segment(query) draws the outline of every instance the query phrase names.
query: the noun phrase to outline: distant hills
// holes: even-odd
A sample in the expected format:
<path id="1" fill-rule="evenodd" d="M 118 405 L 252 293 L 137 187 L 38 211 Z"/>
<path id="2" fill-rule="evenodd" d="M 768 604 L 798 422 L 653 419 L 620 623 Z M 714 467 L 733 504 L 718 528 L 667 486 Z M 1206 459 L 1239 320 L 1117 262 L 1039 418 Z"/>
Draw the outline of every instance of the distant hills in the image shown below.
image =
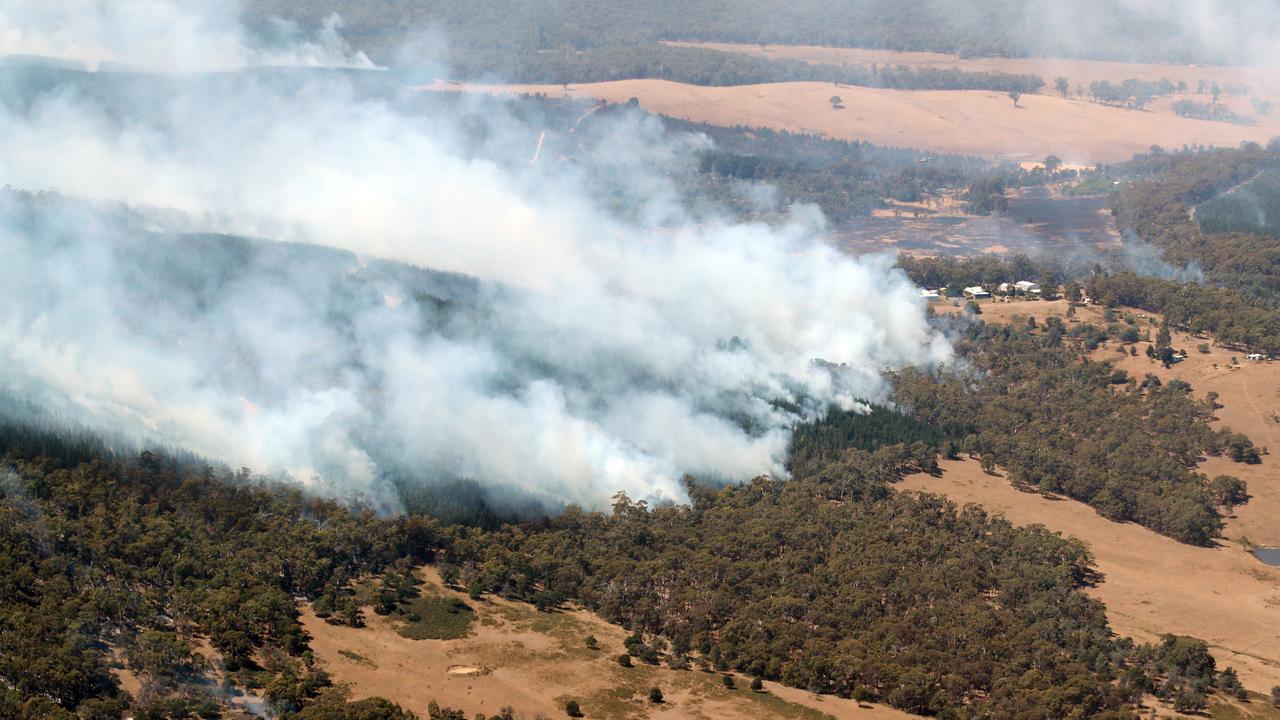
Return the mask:
<path id="1" fill-rule="evenodd" d="M 759 43 L 807 44 L 952 53 L 969 56 L 1054 56 L 1120 60 L 1243 64 L 1269 49 L 1278 18 L 1273 5 L 1260 2 L 1217 3 L 1209 6 L 1151 0 L 1137 4 L 1092 0 L 1064 3 L 1047 0 L 918 0 L 910 3 L 891 0 L 759 0 L 728 2 L 721 0 L 527 0 L 405 0 L 377 2 L 350 0 L 247 0 L 245 17 L 252 25 L 279 16 L 313 27 L 334 11 L 345 19 L 344 35 L 381 64 L 407 59 L 396 54 L 406 41 L 443 40 L 454 63 L 479 71 L 499 69 L 507 59 L 554 51 L 646 46 L 665 39 L 708 40 Z"/>

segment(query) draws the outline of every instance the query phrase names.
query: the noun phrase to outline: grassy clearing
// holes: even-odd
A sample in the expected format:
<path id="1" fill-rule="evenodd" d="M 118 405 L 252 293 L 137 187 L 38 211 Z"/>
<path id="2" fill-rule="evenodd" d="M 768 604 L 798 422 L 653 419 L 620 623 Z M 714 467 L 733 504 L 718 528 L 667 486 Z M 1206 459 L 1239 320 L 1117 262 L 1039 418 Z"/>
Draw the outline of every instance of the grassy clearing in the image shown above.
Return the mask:
<path id="1" fill-rule="evenodd" d="M 749 696 L 753 704 L 760 709 L 760 717 L 783 718 L 793 718 L 797 720 L 821 720 L 832 716 L 817 710 L 797 705 L 767 692 L 758 692 L 743 688 L 733 692 L 735 692 Z"/>
<path id="2" fill-rule="evenodd" d="M 461 639 L 467 636 L 469 627 L 475 616 L 475 611 L 463 601 L 456 598 L 434 597 L 419 597 L 407 603 L 396 611 L 405 624 L 396 631 L 401 635 L 414 640 L 432 639 L 439 640 Z"/>
<path id="3" fill-rule="evenodd" d="M 656 684 L 654 674 L 641 670 L 637 672 L 627 673 L 611 672 L 615 682 L 609 687 L 578 698 L 584 713 L 590 717 L 601 717 L 616 718 L 620 720 L 641 720 L 647 717 L 650 711 L 649 704 L 645 696 L 649 688 Z M 562 704 L 567 697 L 557 698 L 557 702 Z"/>
<path id="4" fill-rule="evenodd" d="M 751 709 L 749 715 L 787 720 L 830 720 L 831 715 L 793 703 L 768 692 L 755 692 L 747 689 L 746 681 L 739 678 L 739 687 L 733 690 L 725 688 L 720 674 L 691 671 L 673 672 L 650 666 L 637 666 L 629 669 L 611 668 L 609 672 L 612 681 L 609 687 L 581 696 L 574 696 L 587 716 L 640 720 L 649 717 L 654 708 L 648 699 L 649 688 L 659 686 L 667 699 L 663 706 L 678 709 L 682 716 L 692 718 L 714 718 L 725 703 L 746 703 Z M 561 704 L 572 697 L 566 695 L 556 698 Z"/>
<path id="5" fill-rule="evenodd" d="M 1273 705 L 1269 697 L 1256 693 L 1250 693 L 1249 702 L 1245 703 L 1221 697 L 1209 697 L 1209 715 L 1216 720 L 1280 720 L 1280 709 Z"/>
<path id="6" fill-rule="evenodd" d="M 504 623 L 519 631 L 531 631 L 555 639 L 563 652 L 567 653 L 583 649 L 586 636 L 590 634 L 593 629 L 572 613 L 559 610 L 550 612 L 539 611 L 530 606 L 499 605 L 492 608 L 493 612 L 485 612 L 480 619 L 481 624 L 500 626 Z M 593 651 L 593 657 L 600 651 Z"/>

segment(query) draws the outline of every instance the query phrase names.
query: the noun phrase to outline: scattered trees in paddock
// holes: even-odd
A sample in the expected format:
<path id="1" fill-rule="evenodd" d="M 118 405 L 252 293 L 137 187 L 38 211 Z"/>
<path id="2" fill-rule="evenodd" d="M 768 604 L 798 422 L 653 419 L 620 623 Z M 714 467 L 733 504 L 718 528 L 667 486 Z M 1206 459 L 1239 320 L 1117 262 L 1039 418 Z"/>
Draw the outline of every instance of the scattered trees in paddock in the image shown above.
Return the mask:
<path id="1" fill-rule="evenodd" d="M 1193 469 L 1200 455 L 1205 452 L 1247 462 L 1258 453 L 1245 435 L 1209 428 L 1213 404 L 1194 400 L 1185 382 L 1160 383 L 1154 376 L 1135 378 L 1082 356 L 1109 339 L 1121 339 L 1125 329 L 1118 324 L 1104 329 L 1084 322 L 1069 329 L 1058 318 L 1050 317 L 1038 328 L 975 324 L 966 329 L 958 349 L 971 369 L 971 375 L 933 374 L 908 369 L 895 376 L 895 402 L 926 428 L 942 430 L 949 442 L 960 443 L 961 450 L 1005 467 L 1012 483 L 1047 493 L 1059 493 L 1088 503 L 1105 516 L 1118 521 L 1133 521 L 1186 543 L 1208 545 L 1221 529 L 1218 499 L 1247 500 L 1244 484 L 1213 483 Z"/>
<path id="2" fill-rule="evenodd" d="M 1214 121 L 1220 121 L 1249 126 L 1256 125 L 1256 121 L 1249 117 L 1237 114 L 1228 107 L 1215 103 L 1205 103 L 1187 99 L 1180 99 L 1173 103 L 1172 108 L 1176 114 L 1182 117 Z"/>
<path id="3" fill-rule="evenodd" d="M 1129 79 L 1116 83 L 1104 79 L 1091 82 L 1089 88 L 1089 94 L 1094 101 L 1105 104 L 1129 107 L 1140 111 L 1155 98 L 1172 94 L 1177 86 L 1166 78 L 1155 81 L 1146 81 L 1135 79 Z"/>

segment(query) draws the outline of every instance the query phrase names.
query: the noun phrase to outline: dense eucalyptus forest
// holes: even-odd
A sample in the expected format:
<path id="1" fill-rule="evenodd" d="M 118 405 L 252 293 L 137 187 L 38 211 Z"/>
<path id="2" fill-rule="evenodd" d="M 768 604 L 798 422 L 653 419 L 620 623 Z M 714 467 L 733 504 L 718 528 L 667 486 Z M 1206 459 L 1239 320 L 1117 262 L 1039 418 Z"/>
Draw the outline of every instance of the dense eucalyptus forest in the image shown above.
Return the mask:
<path id="1" fill-rule="evenodd" d="M 1280 144 L 1273 142 L 1266 147 L 1249 143 L 1238 149 L 1215 149 L 1170 153 L 1161 151 L 1137 157 L 1128 165 L 1138 180 L 1123 187 L 1113 198 L 1112 207 L 1120 228 L 1161 249 L 1167 261 L 1181 266 L 1192 262 L 1201 267 L 1209 284 L 1235 290 L 1275 306 L 1280 300 L 1280 239 L 1268 230 L 1262 204 L 1243 202 L 1255 192 L 1258 203 L 1274 203 L 1266 198 L 1274 189 L 1268 177 L 1280 163 Z"/>
<path id="2" fill-rule="evenodd" d="M 0 661 L 0 709 L 14 718 L 117 717 L 128 707 L 135 717 L 215 717 L 240 688 L 250 690 L 286 717 L 403 717 L 394 705 L 368 701 L 348 706 L 310 656 L 307 635 L 298 624 L 297 599 L 341 598 L 334 622 L 359 623 L 361 608 L 340 609 L 355 579 L 426 562 L 446 562 L 473 591 L 537 600 L 544 608 L 574 600 L 636 631 L 628 651 L 657 663 L 646 642 L 661 636 L 671 658 L 690 658 L 820 692 L 884 701 L 910 711 L 950 717 L 1005 715 L 1129 717 L 1135 697 L 1151 689 L 1171 697 L 1212 692 L 1222 682 L 1202 642 L 1171 638 L 1177 653 L 1111 638 L 1101 605 L 1080 592 L 1092 575 L 1085 547 L 1037 528 L 1019 529 L 976 508 L 960 509 L 940 498 L 895 493 L 890 482 L 919 463 L 900 443 L 869 451 L 851 447 L 831 461 L 809 463 L 789 481 L 766 479 L 718 489 L 691 483 L 692 504 L 652 508 L 620 496 L 609 514 L 570 509 L 553 519 L 492 529 L 442 525 L 415 514 L 391 519 L 316 499 L 245 473 L 231 473 L 146 452 L 126 459 L 45 438 L 35 454 L 31 431 L 3 433 L 0 539 L 4 544 L 0 622 L 7 649 Z M 108 669 L 121 656 L 144 681 L 141 697 L 123 695 Z M 217 651 L 212 660 L 194 650 L 198 638 Z"/>

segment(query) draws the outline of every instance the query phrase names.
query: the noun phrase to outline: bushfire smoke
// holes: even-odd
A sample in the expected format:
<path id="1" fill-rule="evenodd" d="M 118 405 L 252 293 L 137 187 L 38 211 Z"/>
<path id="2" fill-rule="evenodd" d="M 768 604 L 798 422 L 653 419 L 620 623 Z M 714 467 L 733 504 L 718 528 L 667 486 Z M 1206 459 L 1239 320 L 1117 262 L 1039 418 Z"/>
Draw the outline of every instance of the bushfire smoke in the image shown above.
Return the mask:
<path id="1" fill-rule="evenodd" d="M 800 208 L 783 227 L 691 217 L 666 178 L 700 139 L 667 136 L 656 122 L 631 112 L 593 119 L 603 140 L 576 162 L 530 159 L 537 121 L 496 112 L 501 102 L 460 98 L 417 112 L 412 98 L 366 93 L 345 73 L 304 73 L 280 81 L 252 72 L 147 77 L 74 74 L 4 85 L 0 115 L 0 183 L 12 186 L 0 206 L 0 388 L 88 425 L 160 440 L 225 462 L 286 474 L 323 492 L 398 507 L 397 481 L 476 480 L 496 505 L 533 501 L 548 509 L 570 501 L 601 508 L 616 491 L 654 500 L 683 498 L 681 475 L 736 482 L 764 472 L 782 474 L 791 426 L 827 410 L 884 398 L 883 369 L 947 361 L 951 348 L 930 329 L 917 291 L 886 257 L 847 258 L 821 242 L 821 217 Z M 272 62 L 252 48 L 225 12 L 176 22 L 211 50 L 196 57 L 166 46 L 118 59 L 109 39 L 147 31 L 130 12 L 103 11 L 42 24 L 36 3 L 0 10 L 0 48 L 61 56 L 63 48 L 106 48 L 94 56 L 154 70 L 225 68 Z M 349 65 L 352 54 L 335 35 L 302 41 L 302 48 L 339 47 L 335 63 Z M 270 238 L 266 243 L 199 232 Z M 160 13 L 179 13 L 173 4 L 154 2 Z"/>

